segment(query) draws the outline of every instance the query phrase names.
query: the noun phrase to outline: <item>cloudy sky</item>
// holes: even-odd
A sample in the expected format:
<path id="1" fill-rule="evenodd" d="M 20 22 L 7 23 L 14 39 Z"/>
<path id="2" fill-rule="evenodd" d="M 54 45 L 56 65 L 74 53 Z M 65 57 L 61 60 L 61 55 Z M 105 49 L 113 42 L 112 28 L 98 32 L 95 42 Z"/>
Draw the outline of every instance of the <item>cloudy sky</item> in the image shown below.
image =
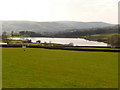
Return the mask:
<path id="1" fill-rule="evenodd" d="M 114 24 L 118 23 L 118 1 L 120 0 L 0 0 L 0 12 L 1 10 L 0 16 L 0 20 L 21 20 L 38 21 L 74 21 L 81 21 L 86 22 L 101 21 L 110 23 L 114 23 Z"/>

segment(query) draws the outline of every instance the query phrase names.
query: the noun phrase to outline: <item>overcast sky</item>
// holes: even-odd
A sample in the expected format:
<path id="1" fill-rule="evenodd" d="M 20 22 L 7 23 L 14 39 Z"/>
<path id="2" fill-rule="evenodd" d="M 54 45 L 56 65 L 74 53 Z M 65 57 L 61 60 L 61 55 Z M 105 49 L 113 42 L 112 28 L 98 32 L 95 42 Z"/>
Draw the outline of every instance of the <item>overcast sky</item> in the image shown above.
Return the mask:
<path id="1" fill-rule="evenodd" d="M 111 23 L 118 23 L 118 1 L 120 0 L 0 0 L 0 12 L 1 10 L 0 16 L 0 20 L 21 20 L 38 21 L 74 21 L 79 21 L 88 22 L 99 21 Z"/>

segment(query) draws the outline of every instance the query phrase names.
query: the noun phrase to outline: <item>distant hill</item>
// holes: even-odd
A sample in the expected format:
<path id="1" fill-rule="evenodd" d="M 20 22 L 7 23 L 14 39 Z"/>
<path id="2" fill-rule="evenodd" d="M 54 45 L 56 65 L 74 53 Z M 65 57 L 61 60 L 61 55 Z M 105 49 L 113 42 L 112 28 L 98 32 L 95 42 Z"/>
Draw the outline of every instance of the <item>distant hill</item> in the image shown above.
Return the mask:
<path id="1" fill-rule="evenodd" d="M 65 31 L 66 29 L 70 30 L 68 29 L 78 29 L 93 28 L 104 27 L 113 26 L 113 24 L 106 23 L 102 22 L 83 22 L 67 21 L 63 21 L 47 22 L 41 22 L 25 21 L 2 21 L 2 30 L 5 31 L 9 32 L 13 31 L 17 32 L 22 31 L 27 31 L 42 32 L 48 32 L 61 31 Z"/>

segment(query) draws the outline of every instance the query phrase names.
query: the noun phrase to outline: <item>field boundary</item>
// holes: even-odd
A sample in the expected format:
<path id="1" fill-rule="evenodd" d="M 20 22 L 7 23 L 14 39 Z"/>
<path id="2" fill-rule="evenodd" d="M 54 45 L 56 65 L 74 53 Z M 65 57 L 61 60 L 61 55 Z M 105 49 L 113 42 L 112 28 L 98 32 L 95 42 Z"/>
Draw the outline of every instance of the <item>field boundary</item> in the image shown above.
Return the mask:
<path id="1" fill-rule="evenodd" d="M 93 51 L 106 52 L 120 52 L 120 50 L 112 50 L 106 49 L 108 50 L 104 49 L 94 49 L 94 46 L 93 49 L 86 49 L 88 48 L 82 49 L 83 48 L 79 49 L 70 48 L 68 47 L 69 48 L 63 47 L 51 47 L 47 46 L 49 47 L 45 46 L 25 46 L 28 48 L 41 48 L 50 49 L 61 50 L 65 50 L 78 51 Z M 19 48 L 23 46 L 21 45 L 0 45 L 0 47 L 5 47 L 10 48 L 8 47 Z M 101 48 L 105 48 L 103 47 L 98 47 Z M 91 47 L 91 46 L 90 45 L 90 47 Z"/>

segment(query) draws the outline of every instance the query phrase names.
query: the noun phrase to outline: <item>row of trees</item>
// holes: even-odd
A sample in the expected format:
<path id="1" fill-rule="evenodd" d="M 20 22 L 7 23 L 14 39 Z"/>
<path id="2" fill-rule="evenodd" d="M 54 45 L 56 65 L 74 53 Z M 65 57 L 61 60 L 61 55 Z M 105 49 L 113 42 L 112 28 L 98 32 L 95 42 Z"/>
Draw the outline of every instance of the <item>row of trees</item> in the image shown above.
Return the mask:
<path id="1" fill-rule="evenodd" d="M 33 37 L 40 37 L 43 36 L 39 33 L 38 33 L 31 31 L 21 31 L 18 33 L 22 36 L 26 36 Z"/>
<path id="2" fill-rule="evenodd" d="M 42 34 L 31 31 L 21 31 L 18 33 L 13 32 L 15 31 L 10 31 L 12 32 L 8 35 L 12 37 L 17 36 L 23 36 L 27 37 L 25 36 L 32 37 L 38 37 L 42 36 Z M 7 32 L 5 32 L 1 33 L 5 36 L 7 35 Z"/>

